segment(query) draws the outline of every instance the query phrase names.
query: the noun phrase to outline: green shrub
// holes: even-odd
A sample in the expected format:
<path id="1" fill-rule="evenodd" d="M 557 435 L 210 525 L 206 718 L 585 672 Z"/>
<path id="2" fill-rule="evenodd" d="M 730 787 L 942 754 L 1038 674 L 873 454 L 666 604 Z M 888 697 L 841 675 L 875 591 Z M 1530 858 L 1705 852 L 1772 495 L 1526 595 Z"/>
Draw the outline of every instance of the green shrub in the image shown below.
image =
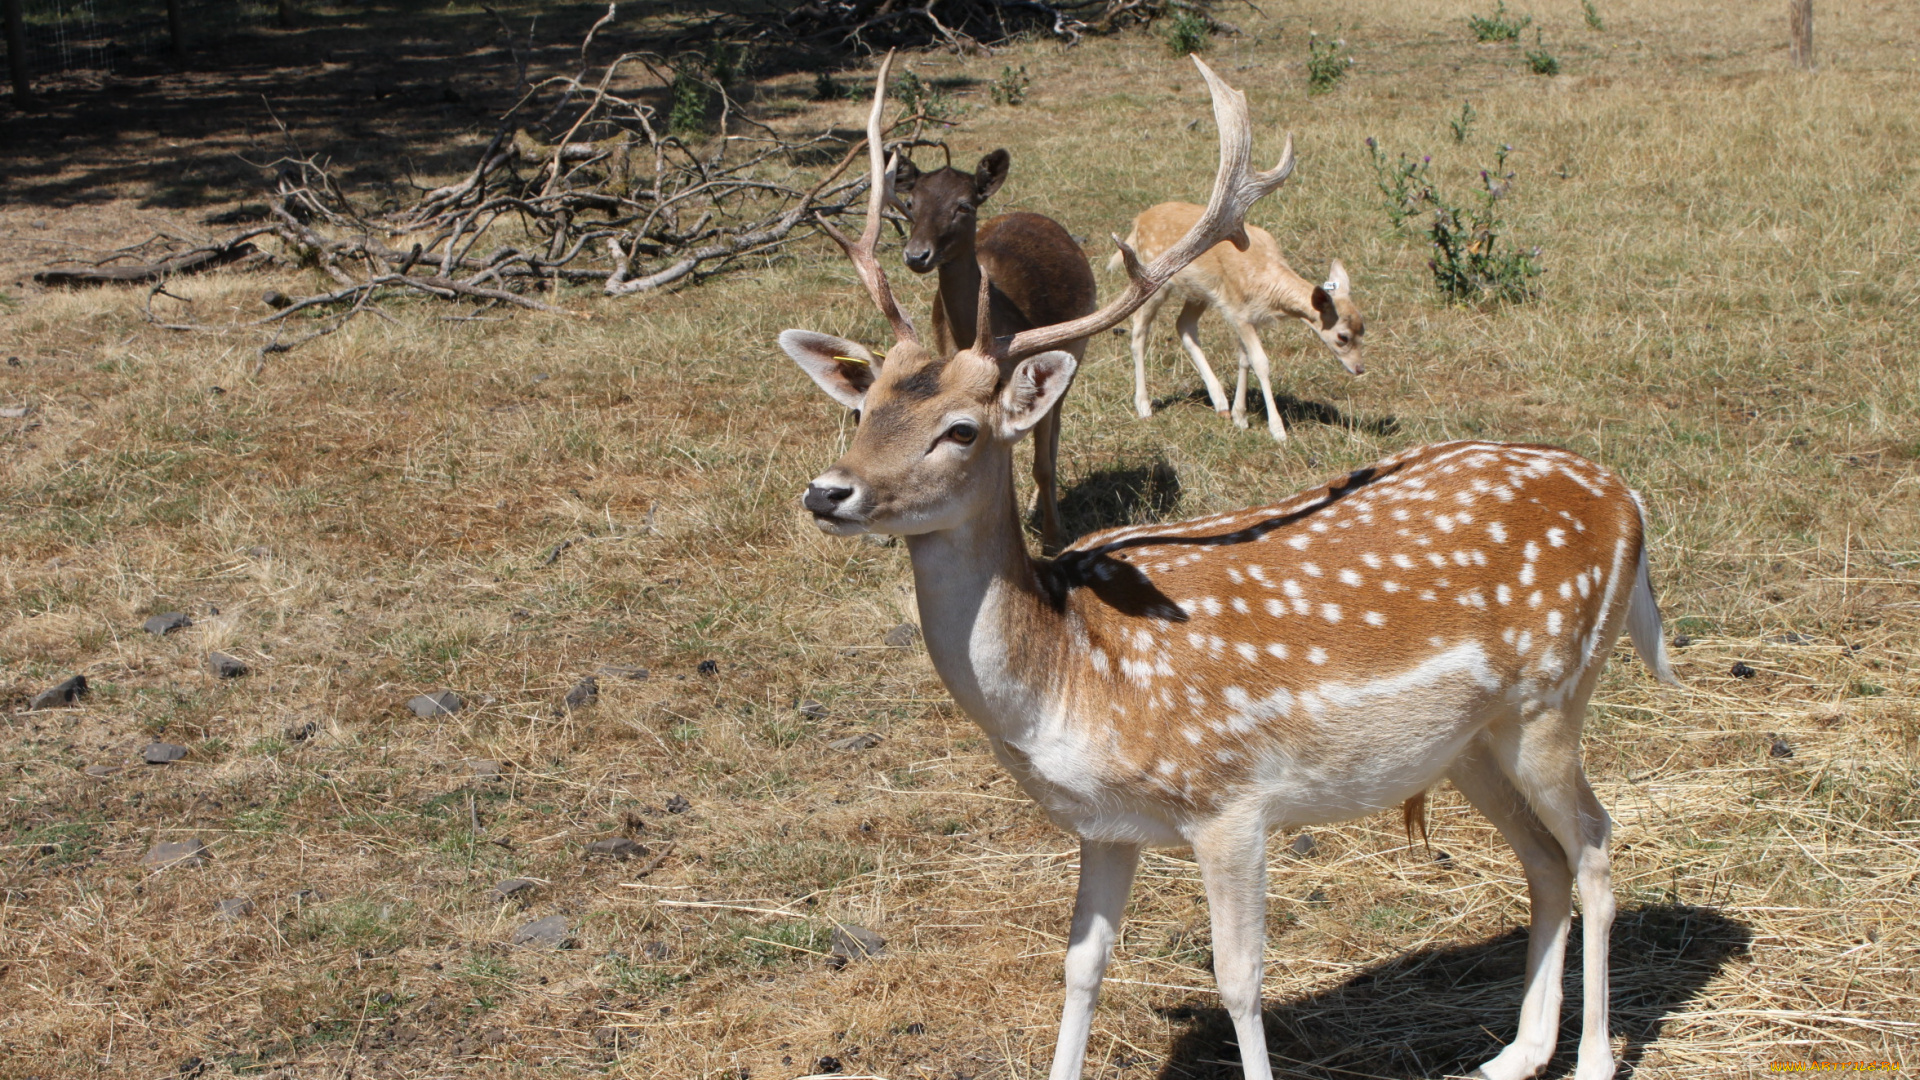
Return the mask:
<path id="1" fill-rule="evenodd" d="M 1335 88 L 1353 62 L 1342 40 L 1325 41 L 1316 33 L 1310 33 L 1308 38 L 1309 54 L 1307 65 L 1309 94 L 1326 93 Z"/>
<path id="2" fill-rule="evenodd" d="M 1531 16 L 1516 16 L 1509 13 L 1503 0 L 1499 0 L 1494 12 L 1486 16 L 1473 15 L 1468 17 L 1469 25 L 1477 41 L 1482 43 L 1518 40 L 1523 30 L 1531 24 Z"/>
<path id="3" fill-rule="evenodd" d="M 1471 105 L 1470 101 L 1463 100 L 1462 109 L 1458 117 L 1448 120 L 1455 143 L 1463 143 L 1470 132 L 1471 126 L 1476 118 L 1476 114 Z"/>
<path id="4" fill-rule="evenodd" d="M 1374 137 L 1370 137 L 1364 142 L 1371 154 L 1376 185 L 1384 197 L 1386 212 L 1392 227 L 1397 230 L 1419 211 L 1431 192 L 1425 176 L 1432 159 L 1424 156 L 1418 163 L 1401 154 L 1396 162 L 1389 163 Z"/>
<path id="5" fill-rule="evenodd" d="M 1582 0 L 1582 8 L 1585 22 L 1589 29 L 1596 31 L 1603 31 L 1605 27 L 1594 0 Z"/>
<path id="6" fill-rule="evenodd" d="M 1022 104 L 1026 98 L 1031 82 L 1025 66 L 1021 65 L 1017 70 L 1010 66 L 1005 67 L 990 89 L 991 98 L 996 104 L 1014 106 Z"/>
<path id="7" fill-rule="evenodd" d="M 1500 244 L 1505 226 L 1498 216 L 1498 204 L 1509 191 L 1515 174 L 1503 170 L 1512 147 L 1503 145 L 1497 152 L 1495 169 L 1481 171 L 1481 189 L 1471 206 L 1454 206 L 1430 186 L 1426 197 L 1435 210 L 1427 233 L 1434 252 L 1429 264 L 1438 288 L 1456 302 L 1517 303 L 1538 295 L 1532 280 L 1540 275 L 1539 248 L 1502 250 Z"/>
<path id="8" fill-rule="evenodd" d="M 1177 57 L 1206 50 L 1209 46 L 1212 23 L 1204 14 L 1188 9 L 1180 9 L 1169 23 L 1166 39 L 1169 50 Z"/>
<path id="9" fill-rule="evenodd" d="M 1536 43 L 1534 48 L 1526 51 L 1525 55 L 1532 73 L 1551 77 L 1560 73 L 1560 64 L 1557 58 L 1545 49 L 1538 31 L 1536 31 Z"/>

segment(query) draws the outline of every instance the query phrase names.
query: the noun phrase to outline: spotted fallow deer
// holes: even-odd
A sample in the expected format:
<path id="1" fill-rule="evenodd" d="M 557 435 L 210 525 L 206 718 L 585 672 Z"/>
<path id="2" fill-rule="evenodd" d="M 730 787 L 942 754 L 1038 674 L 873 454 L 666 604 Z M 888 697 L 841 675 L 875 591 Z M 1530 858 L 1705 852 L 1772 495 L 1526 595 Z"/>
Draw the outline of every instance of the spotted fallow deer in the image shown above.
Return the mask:
<path id="1" fill-rule="evenodd" d="M 1224 389 L 1198 345 L 1198 317 L 1209 308 L 1217 309 L 1233 331 L 1240 360 L 1231 414 L 1235 426 L 1246 428 L 1247 373 L 1250 365 L 1259 380 L 1272 438 L 1283 442 L 1287 435 L 1270 387 L 1270 363 L 1259 336 L 1261 329 L 1282 317 L 1300 320 L 1314 332 L 1350 373 L 1364 374 L 1362 347 L 1364 320 L 1351 295 L 1349 275 L 1338 258 L 1332 261 L 1327 282 L 1315 285 L 1293 271 L 1268 231 L 1248 225 L 1249 246 L 1243 251 L 1222 244 L 1198 257 L 1134 314 L 1130 336 L 1135 368 L 1136 410 L 1141 419 L 1153 415 L 1146 380 L 1147 335 L 1162 306 L 1170 300 L 1182 301 L 1175 327 L 1183 347 L 1200 373 L 1213 406 L 1222 416 L 1229 413 Z M 1203 208 L 1189 203 L 1169 202 L 1152 207 L 1135 218 L 1127 241 L 1144 258 L 1152 258 L 1178 239 L 1199 217 Z"/>
<path id="2" fill-rule="evenodd" d="M 1209 209 L 1184 238 L 1146 266 L 1122 246 L 1130 284 L 1092 316 L 981 343 L 945 358 L 927 350 L 895 303 L 875 256 L 886 170 L 876 153 L 866 232 L 844 246 L 896 338 L 882 358 L 854 341 L 791 329 L 780 345 L 832 399 L 865 413 L 843 458 L 809 484 L 803 502 L 823 532 L 905 536 L 928 654 L 950 694 L 985 732 L 997 758 L 1054 822 L 1080 837 L 1080 877 L 1065 959 L 1066 1000 L 1050 1078 L 1074 1080 L 1081 1074 L 1094 1006 L 1142 847 L 1191 846 L 1209 899 L 1217 980 L 1248 1078 L 1271 1077 L 1261 1018 L 1266 840 L 1274 830 L 1352 819 L 1416 799 L 1445 777 L 1502 830 L 1526 867 L 1534 917 L 1518 1036 L 1480 1069 L 1491 1080 L 1520 1080 L 1542 1069 L 1555 1047 L 1574 882 L 1585 910 L 1584 1018 L 1576 1080 L 1605 1080 L 1614 1069 L 1607 1033 L 1607 942 L 1614 909 L 1606 850 L 1610 822 L 1583 775 L 1579 739 L 1585 704 L 1623 626 L 1654 674 L 1671 681 L 1647 570 L 1643 517 L 1633 494 L 1600 466 L 1553 448 L 1463 441 L 1414 448 L 1270 506 L 1092 534 L 1053 560 L 1031 559 L 1023 542 L 1012 487 L 1012 446 L 1058 402 L 1077 363 L 1057 346 L 1118 324 L 1193 258 L 1238 230 L 1248 205 L 1283 182 L 1292 165 L 1291 142 L 1274 171 L 1250 173 L 1246 99 L 1198 64 L 1213 94 L 1222 158 Z M 879 94 L 869 128 L 878 145 Z"/>
<path id="3" fill-rule="evenodd" d="M 983 156 L 972 174 L 948 166 L 924 174 L 903 158 L 896 164 L 895 192 L 906 200 L 912 226 L 902 259 L 915 274 L 938 270 L 938 290 L 930 312 L 934 352 L 946 358 L 975 344 L 978 300 L 983 274 L 990 285 L 990 326 L 995 337 L 1085 316 L 1096 308 L 1097 284 L 1086 254 L 1063 226 L 1043 215 L 1021 212 L 999 215 L 976 225 L 978 208 L 1001 187 L 1007 176 L 1011 157 L 1002 149 Z M 1061 406 L 1058 402 L 1034 429 L 1033 471 L 1044 552 L 1057 552 L 1063 536 L 1057 505 L 1056 480 Z M 1078 360 L 1084 355 L 1084 338 L 1062 346 Z"/>

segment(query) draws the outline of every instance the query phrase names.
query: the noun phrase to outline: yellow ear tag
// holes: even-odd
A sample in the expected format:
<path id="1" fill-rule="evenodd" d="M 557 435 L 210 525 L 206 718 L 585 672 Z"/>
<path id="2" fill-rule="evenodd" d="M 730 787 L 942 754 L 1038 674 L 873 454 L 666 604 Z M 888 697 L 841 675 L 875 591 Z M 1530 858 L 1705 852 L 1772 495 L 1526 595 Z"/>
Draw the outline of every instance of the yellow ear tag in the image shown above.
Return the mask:
<path id="1" fill-rule="evenodd" d="M 869 364 L 868 360 L 862 358 L 851 356 L 843 356 L 837 355 L 832 358 L 840 361 L 844 361 L 856 363 L 864 365 Z"/>

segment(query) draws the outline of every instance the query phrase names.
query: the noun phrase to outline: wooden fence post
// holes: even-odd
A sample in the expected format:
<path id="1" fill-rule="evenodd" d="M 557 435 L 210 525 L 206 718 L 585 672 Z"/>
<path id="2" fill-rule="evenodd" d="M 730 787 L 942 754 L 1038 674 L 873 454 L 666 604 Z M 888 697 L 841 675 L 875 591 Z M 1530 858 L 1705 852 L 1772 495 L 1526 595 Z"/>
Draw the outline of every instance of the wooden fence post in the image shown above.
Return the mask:
<path id="1" fill-rule="evenodd" d="M 1812 0 L 1789 0 L 1790 48 L 1790 58 L 1796 67 L 1806 70 L 1814 69 L 1813 26 Z"/>

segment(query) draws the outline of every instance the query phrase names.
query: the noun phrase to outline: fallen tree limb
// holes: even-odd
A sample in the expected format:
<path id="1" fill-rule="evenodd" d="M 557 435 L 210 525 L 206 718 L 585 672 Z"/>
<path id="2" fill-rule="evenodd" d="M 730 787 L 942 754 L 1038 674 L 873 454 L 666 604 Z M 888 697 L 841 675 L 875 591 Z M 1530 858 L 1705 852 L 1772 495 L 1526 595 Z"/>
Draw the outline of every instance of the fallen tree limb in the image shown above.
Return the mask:
<path id="1" fill-rule="evenodd" d="M 247 240 L 265 230 L 256 231 L 213 246 L 199 248 L 150 264 L 114 265 L 79 268 L 50 268 L 34 274 L 34 280 L 41 285 L 52 287 L 74 287 L 113 284 L 130 284 L 145 283 L 220 267 L 260 254 L 259 249 Z"/>

